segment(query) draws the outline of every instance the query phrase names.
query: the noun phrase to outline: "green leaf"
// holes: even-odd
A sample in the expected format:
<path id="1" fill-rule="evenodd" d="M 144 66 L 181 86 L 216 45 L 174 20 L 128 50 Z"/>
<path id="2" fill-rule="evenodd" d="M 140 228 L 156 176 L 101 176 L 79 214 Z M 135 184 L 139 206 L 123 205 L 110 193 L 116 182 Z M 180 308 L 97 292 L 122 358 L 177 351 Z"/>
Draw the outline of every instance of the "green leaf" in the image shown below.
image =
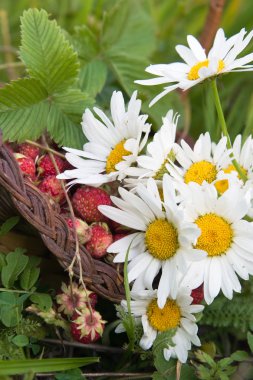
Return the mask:
<path id="1" fill-rule="evenodd" d="M 244 351 L 238 351 L 240 350 L 236 351 L 231 355 L 232 360 L 237 361 L 243 361 L 249 357 L 248 353 Z"/>
<path id="2" fill-rule="evenodd" d="M 152 351 L 153 351 L 154 359 L 154 364 L 159 373 L 163 373 L 167 371 L 173 366 L 175 366 L 175 362 L 173 360 L 167 361 L 164 357 L 164 349 L 168 347 L 168 345 L 169 345 L 173 346 L 174 344 L 172 340 L 173 336 L 175 335 L 176 329 L 172 329 L 158 334 L 153 344 Z"/>
<path id="3" fill-rule="evenodd" d="M 247 333 L 247 338 L 248 344 L 250 348 L 251 352 L 253 352 L 253 334 L 250 332 Z"/>
<path id="4" fill-rule="evenodd" d="M 57 24 L 55 20 L 49 21 L 46 10 L 30 9 L 23 13 L 21 20 L 21 41 L 20 56 L 25 65 L 30 76 L 39 79 L 48 92 L 48 94 L 64 90 L 76 81 L 79 67 L 77 56 L 72 47 Z"/>
<path id="5" fill-rule="evenodd" d="M 141 3 L 133 0 L 126 1 L 122 0 L 117 2 L 115 6 L 105 15 L 102 37 L 102 43 L 103 49 L 106 53 L 107 56 L 114 56 L 126 51 L 129 56 L 137 58 L 142 57 L 148 57 L 155 47 L 154 22 Z"/>
<path id="6" fill-rule="evenodd" d="M 74 369 L 66 371 L 63 373 L 56 374 L 55 377 L 56 380 L 70 380 L 68 379 L 75 380 L 84 380 L 84 378 L 82 372 L 79 368 L 75 369 Z"/>
<path id="7" fill-rule="evenodd" d="M 14 294 L 15 293 L 7 292 L 1 292 L 0 295 L 0 306 L 6 305 L 11 306 L 16 305 L 17 298 L 16 297 Z"/>
<path id="8" fill-rule="evenodd" d="M 41 135 L 45 128 L 48 112 L 48 105 L 45 101 L 47 98 L 47 93 L 38 80 L 25 78 L 14 81 L 2 88 L 0 88 L 0 126 L 3 131 L 5 140 L 14 141 L 21 141 L 27 139 L 35 140 Z"/>
<path id="9" fill-rule="evenodd" d="M 75 27 L 74 32 L 71 36 L 69 35 L 68 37 L 75 50 L 76 50 L 80 59 L 82 63 L 86 63 L 90 61 L 99 55 L 100 47 L 97 38 L 94 34 L 86 25 L 82 25 L 82 26 Z"/>
<path id="10" fill-rule="evenodd" d="M 4 253 L 0 253 L 0 273 L 2 269 L 6 264 L 6 255 Z"/>
<path id="11" fill-rule="evenodd" d="M 106 14 L 103 27 L 101 40 L 103 53 L 105 61 L 113 72 L 123 89 L 130 95 L 137 86 L 134 84 L 134 80 L 143 78 L 145 68 L 149 63 L 147 58 L 152 52 L 155 46 L 155 36 L 153 26 L 153 21 L 141 3 L 132 0 L 126 1 L 117 1 L 115 6 Z"/>
<path id="12" fill-rule="evenodd" d="M 243 133 L 243 141 L 245 141 L 247 137 L 251 134 L 252 134 L 253 128 L 253 96 L 251 96 L 249 103 L 248 112 L 247 116 L 246 123 Z"/>
<path id="13" fill-rule="evenodd" d="M 157 350 L 155 355 L 154 356 L 154 365 L 158 372 L 162 374 L 165 374 L 166 372 L 166 377 L 170 371 L 171 372 L 174 373 L 176 368 L 176 361 L 174 360 L 167 361 L 164 357 L 163 352 L 163 350 Z"/>
<path id="14" fill-rule="evenodd" d="M 173 346 L 174 346 L 172 339 L 176 332 L 176 329 L 171 329 L 157 335 L 157 336 L 153 344 L 153 351 L 155 354 L 156 350 L 158 350 L 166 348 L 168 345 Z"/>
<path id="15" fill-rule="evenodd" d="M 154 372 L 152 378 L 152 380 L 165 380 L 166 379 L 164 375 L 163 375 L 158 372 Z"/>
<path id="16" fill-rule="evenodd" d="M 20 277 L 20 284 L 21 288 L 25 290 L 29 290 L 34 286 L 38 279 L 39 278 L 40 270 L 37 266 L 38 266 L 41 260 L 37 257 L 33 256 L 28 258 L 30 259 L 29 260 L 25 268 Z"/>
<path id="17" fill-rule="evenodd" d="M 107 75 L 107 67 L 105 63 L 100 60 L 93 60 L 81 68 L 79 77 L 80 82 L 80 86 L 83 91 L 87 92 L 90 96 L 94 97 L 99 93 L 100 93 L 104 86 L 106 81 Z"/>
<path id="18" fill-rule="evenodd" d="M 92 357 L 86 357 L 84 358 L 73 358 L 51 359 L 38 359 L 16 360 L 10 360 L 6 361 L 2 360 L 0 362 L 0 375 L 10 375 L 23 374 L 31 371 L 31 367 L 34 373 L 38 372 L 43 373 L 59 371 L 81 367 L 87 365 L 98 362 L 100 358 Z"/>
<path id="19" fill-rule="evenodd" d="M 1 225 L 0 230 L 0 236 L 2 236 L 6 234 L 19 222 L 20 218 L 19 216 L 15 216 L 8 219 Z"/>
<path id="20" fill-rule="evenodd" d="M 152 379 L 155 380 L 174 380 L 177 378 L 176 367 L 176 360 L 172 359 L 170 359 L 170 360 L 167 364 L 167 369 L 161 372 L 154 372 Z M 180 376 L 180 380 L 196 380 L 196 378 L 195 371 L 193 367 L 186 364 L 182 364 L 181 369 Z"/>
<path id="21" fill-rule="evenodd" d="M 196 358 L 201 362 L 203 363 L 207 363 L 210 367 L 217 365 L 216 364 L 212 357 L 206 353 L 200 350 L 197 350 L 195 353 Z"/>
<path id="22" fill-rule="evenodd" d="M 5 291 L 7 292 L 1 292 L 0 295 L 0 319 L 3 324 L 7 327 L 12 327 L 16 326 L 21 318 L 20 309 L 18 306 L 18 297 L 13 293 L 9 292 Z"/>
<path id="23" fill-rule="evenodd" d="M 22 348 L 23 347 L 27 346 L 29 344 L 29 340 L 27 336 L 23 335 L 16 335 L 12 340 L 13 343 L 17 346 Z"/>
<path id="24" fill-rule="evenodd" d="M 84 93 L 77 89 L 71 89 L 63 93 L 55 94 L 52 98 L 52 102 L 51 104 L 47 122 L 47 128 L 51 136 L 59 145 L 78 148 L 81 148 L 83 144 L 87 141 L 82 131 L 81 125 L 82 115 L 86 107 L 90 107 L 94 102 Z"/>
<path id="25" fill-rule="evenodd" d="M 2 323 L 7 327 L 13 327 L 17 325 L 21 317 L 18 307 L 16 305 L 14 306 L 9 306 L 5 305 L 1 307 L 0 314 L 0 318 Z"/>
<path id="26" fill-rule="evenodd" d="M 130 96 L 133 91 L 138 87 L 134 82 L 134 80 L 144 77 L 144 72 L 145 68 L 148 64 L 147 60 L 138 58 L 134 58 L 130 56 L 126 53 L 121 53 L 116 56 L 111 56 L 109 62 L 112 70 L 118 81 L 123 88 L 128 94 Z"/>
<path id="27" fill-rule="evenodd" d="M 18 277 L 24 269 L 26 266 L 28 262 L 28 257 L 22 254 L 26 251 L 26 250 L 22 248 L 17 248 L 14 252 L 10 252 L 6 257 L 6 263 L 7 263 L 3 268 L 1 274 L 1 278 L 3 285 L 7 288 L 11 288 L 14 284 Z"/>
<path id="28" fill-rule="evenodd" d="M 228 357 L 224 358 L 220 360 L 219 361 L 217 364 L 219 367 L 223 369 L 228 367 L 233 361 L 232 357 Z"/>
<path id="29" fill-rule="evenodd" d="M 49 310 L 52 306 L 52 300 L 50 296 L 50 295 L 43 293 L 35 293 L 30 296 L 30 300 L 38 306 L 40 310 L 45 311 Z"/>

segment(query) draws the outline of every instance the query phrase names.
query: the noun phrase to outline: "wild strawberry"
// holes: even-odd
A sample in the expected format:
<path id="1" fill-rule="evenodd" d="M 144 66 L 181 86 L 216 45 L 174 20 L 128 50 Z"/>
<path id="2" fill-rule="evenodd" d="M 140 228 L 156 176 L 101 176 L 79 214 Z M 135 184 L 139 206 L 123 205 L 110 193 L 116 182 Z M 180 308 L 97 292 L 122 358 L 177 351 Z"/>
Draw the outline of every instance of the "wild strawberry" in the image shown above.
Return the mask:
<path id="1" fill-rule="evenodd" d="M 58 294 L 56 297 L 56 301 L 60 306 L 58 307 L 58 311 L 70 316 L 74 313 L 75 309 L 80 310 L 86 308 L 88 304 L 88 300 L 89 300 L 91 307 L 94 308 L 97 302 L 97 295 L 93 292 L 86 289 L 86 290 L 82 287 L 75 283 L 72 283 L 72 290 L 70 285 L 68 286 L 63 282 L 61 288 L 62 293 Z"/>
<path id="2" fill-rule="evenodd" d="M 108 219 L 96 208 L 100 205 L 112 205 L 112 203 L 109 194 L 103 190 L 99 188 L 95 188 L 90 186 L 84 186 L 77 189 L 73 196 L 72 201 L 73 207 L 77 215 L 89 223 L 96 222 L 106 222 Z"/>
<path id="3" fill-rule="evenodd" d="M 107 251 L 107 248 L 112 244 L 113 240 L 112 234 L 111 233 L 106 223 L 95 223 L 91 225 L 91 229 L 92 233 L 91 238 L 86 244 L 85 247 L 92 257 L 97 258 L 101 258 L 106 255 Z"/>
<path id="4" fill-rule="evenodd" d="M 36 176 L 36 169 L 34 161 L 29 157 L 27 157 L 19 153 L 14 153 L 14 155 L 18 163 L 20 168 L 24 175 L 33 181 L 35 180 Z"/>
<path id="5" fill-rule="evenodd" d="M 92 233 L 91 229 L 86 222 L 78 218 L 74 218 L 75 226 L 79 242 L 81 243 L 79 244 L 83 244 L 87 243 L 90 240 Z M 73 222 L 72 218 L 68 218 L 67 221 L 67 223 L 71 230 L 72 228 L 73 230 Z"/>
<path id="6" fill-rule="evenodd" d="M 191 295 L 191 296 L 193 299 L 192 304 L 197 304 L 201 303 L 204 297 L 203 288 L 203 284 L 201 285 L 197 288 L 192 290 Z"/>
<path id="7" fill-rule="evenodd" d="M 104 326 L 106 321 L 102 320 L 100 313 L 94 310 L 90 310 L 88 307 L 84 309 L 78 312 L 78 310 L 74 313 L 72 317 L 71 328 L 71 332 L 74 339 L 75 340 L 81 343 L 87 344 L 89 343 L 96 342 L 102 335 L 104 330 Z"/>
<path id="8" fill-rule="evenodd" d="M 38 186 L 39 190 L 46 194 L 57 203 L 63 203 L 65 200 L 65 195 L 61 185 L 60 180 L 57 179 L 56 176 L 52 175 L 45 178 L 42 181 Z"/>
<path id="9" fill-rule="evenodd" d="M 40 176 L 44 178 L 49 176 L 54 175 L 54 176 L 58 174 L 54 166 L 54 164 L 49 155 L 50 154 L 46 154 L 42 156 L 41 156 L 37 164 L 38 165 L 37 170 Z M 54 156 L 57 166 L 60 172 L 64 171 L 65 167 L 65 161 L 61 158 L 57 156 Z"/>
<path id="10" fill-rule="evenodd" d="M 23 143 L 19 145 L 17 149 L 19 150 L 17 151 L 27 157 L 30 157 L 34 162 L 39 155 L 40 151 L 40 149 L 39 148 L 28 143 Z"/>

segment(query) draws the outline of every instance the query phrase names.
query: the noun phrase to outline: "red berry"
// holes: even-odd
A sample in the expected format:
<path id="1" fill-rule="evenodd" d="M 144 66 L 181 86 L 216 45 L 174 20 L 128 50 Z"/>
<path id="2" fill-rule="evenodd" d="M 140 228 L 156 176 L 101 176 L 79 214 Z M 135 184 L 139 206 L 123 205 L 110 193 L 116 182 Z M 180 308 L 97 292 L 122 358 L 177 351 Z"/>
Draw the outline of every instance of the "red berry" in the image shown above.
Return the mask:
<path id="1" fill-rule="evenodd" d="M 45 178 L 42 181 L 38 186 L 39 190 L 46 194 L 57 203 L 63 203 L 65 200 L 65 195 L 61 185 L 60 180 L 57 179 L 56 176 L 52 175 Z"/>
<path id="2" fill-rule="evenodd" d="M 40 151 L 40 149 L 39 148 L 28 143 L 23 143 L 18 146 L 18 152 L 26 156 L 31 158 L 34 162 L 39 155 Z"/>
<path id="3" fill-rule="evenodd" d="M 104 328 L 105 321 L 104 321 L 99 313 L 92 309 L 86 308 L 82 310 L 75 312 L 72 317 L 71 328 L 71 332 L 74 339 L 79 342 L 86 344 L 90 343 L 95 342 L 102 336 Z"/>
<path id="4" fill-rule="evenodd" d="M 107 251 L 107 248 L 112 244 L 113 240 L 112 234 L 111 233 L 106 223 L 95 223 L 91 225 L 91 233 L 92 231 L 91 239 L 86 243 L 85 247 L 92 257 L 97 258 L 101 258 L 106 255 Z"/>
<path id="5" fill-rule="evenodd" d="M 77 234 L 80 244 L 84 244 L 88 242 L 90 240 L 92 233 L 91 229 L 86 222 L 78 218 L 76 218 L 74 219 L 75 223 L 75 226 Z M 71 230 L 72 228 L 73 230 L 73 221 L 71 217 L 70 216 L 67 220 L 67 223 Z"/>
<path id="6" fill-rule="evenodd" d="M 96 222 L 105 222 L 109 220 L 96 208 L 100 205 L 112 205 L 112 203 L 109 194 L 105 191 L 99 188 L 95 188 L 90 186 L 84 186 L 77 189 L 73 196 L 72 201 L 73 207 L 77 215 L 89 223 Z"/>
<path id="7" fill-rule="evenodd" d="M 18 153 L 14 153 L 14 155 L 18 163 L 20 168 L 24 175 L 33 181 L 35 180 L 36 176 L 36 169 L 34 161 L 30 158 Z"/>
<path id="8" fill-rule="evenodd" d="M 40 176 L 41 177 L 45 178 L 45 177 L 53 175 L 55 176 L 58 174 L 54 166 L 54 164 L 49 155 L 50 154 L 46 154 L 46 155 L 40 157 L 37 164 L 38 164 L 38 169 L 37 169 Z M 57 156 L 54 156 L 57 166 L 60 172 L 64 171 L 65 167 L 65 161 L 61 158 Z"/>
<path id="9" fill-rule="evenodd" d="M 192 290 L 191 295 L 191 296 L 193 299 L 192 304 L 197 304 L 201 303 L 204 297 L 203 286 L 203 284 L 201 285 L 197 288 Z"/>

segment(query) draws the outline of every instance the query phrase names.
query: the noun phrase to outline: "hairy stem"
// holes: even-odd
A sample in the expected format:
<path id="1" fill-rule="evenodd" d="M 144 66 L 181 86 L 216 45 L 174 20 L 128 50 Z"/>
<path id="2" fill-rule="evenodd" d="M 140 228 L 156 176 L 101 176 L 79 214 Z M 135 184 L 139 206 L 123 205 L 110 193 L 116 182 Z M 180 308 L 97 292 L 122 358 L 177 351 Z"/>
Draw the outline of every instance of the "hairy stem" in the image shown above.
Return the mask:
<path id="1" fill-rule="evenodd" d="M 48 146 L 43 145 L 36 142 L 30 140 L 26 140 L 27 143 L 31 145 L 35 146 L 41 149 L 42 150 L 53 153 L 53 154 L 58 156 L 64 159 L 65 159 L 65 155 L 53 149 Z"/>
<path id="2" fill-rule="evenodd" d="M 83 287 L 86 293 L 88 307 L 90 311 L 91 319 L 92 321 L 92 312 L 93 312 L 88 293 L 86 286 L 83 279 L 82 266 L 79 243 L 77 232 L 75 226 L 75 218 L 74 211 L 63 180 L 59 180 L 65 196 L 69 209 L 72 221 L 76 247 L 75 254 L 71 263 L 68 268 L 69 275 L 70 279 L 71 292 L 72 294 L 73 272 L 73 268 L 76 260 L 79 266 L 79 282 Z M 49 147 L 46 140 L 45 136 L 43 136 L 42 139 L 44 146 L 48 149 L 50 157 L 56 170 L 57 174 L 60 174 L 55 158 L 53 153 L 49 151 Z"/>

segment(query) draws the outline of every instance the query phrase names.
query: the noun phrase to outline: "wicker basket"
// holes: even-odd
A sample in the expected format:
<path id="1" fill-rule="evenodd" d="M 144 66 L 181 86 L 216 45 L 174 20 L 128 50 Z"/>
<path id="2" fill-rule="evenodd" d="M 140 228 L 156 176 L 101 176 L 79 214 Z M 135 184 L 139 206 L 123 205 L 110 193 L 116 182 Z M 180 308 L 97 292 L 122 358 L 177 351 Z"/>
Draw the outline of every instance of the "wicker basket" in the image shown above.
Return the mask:
<path id="1" fill-rule="evenodd" d="M 25 179 L 20 170 L 17 162 L 11 152 L 3 143 L 2 138 L 2 134 L 0 134 L 0 220 L 3 221 L 10 216 L 19 214 L 37 230 L 47 248 L 54 254 L 61 265 L 65 269 L 68 267 L 72 260 L 76 248 L 73 236 L 67 225 L 65 219 L 59 214 L 59 208 L 57 204 L 52 205 L 46 196 L 39 191 L 32 183 Z M 119 302 L 124 296 L 124 292 L 122 270 L 122 266 L 99 260 L 93 259 L 83 247 L 80 247 L 81 261 L 84 281 L 89 289 L 93 290 L 101 296 L 114 302 Z M 79 277 L 79 265 L 76 263 L 73 269 L 75 277 Z"/>

